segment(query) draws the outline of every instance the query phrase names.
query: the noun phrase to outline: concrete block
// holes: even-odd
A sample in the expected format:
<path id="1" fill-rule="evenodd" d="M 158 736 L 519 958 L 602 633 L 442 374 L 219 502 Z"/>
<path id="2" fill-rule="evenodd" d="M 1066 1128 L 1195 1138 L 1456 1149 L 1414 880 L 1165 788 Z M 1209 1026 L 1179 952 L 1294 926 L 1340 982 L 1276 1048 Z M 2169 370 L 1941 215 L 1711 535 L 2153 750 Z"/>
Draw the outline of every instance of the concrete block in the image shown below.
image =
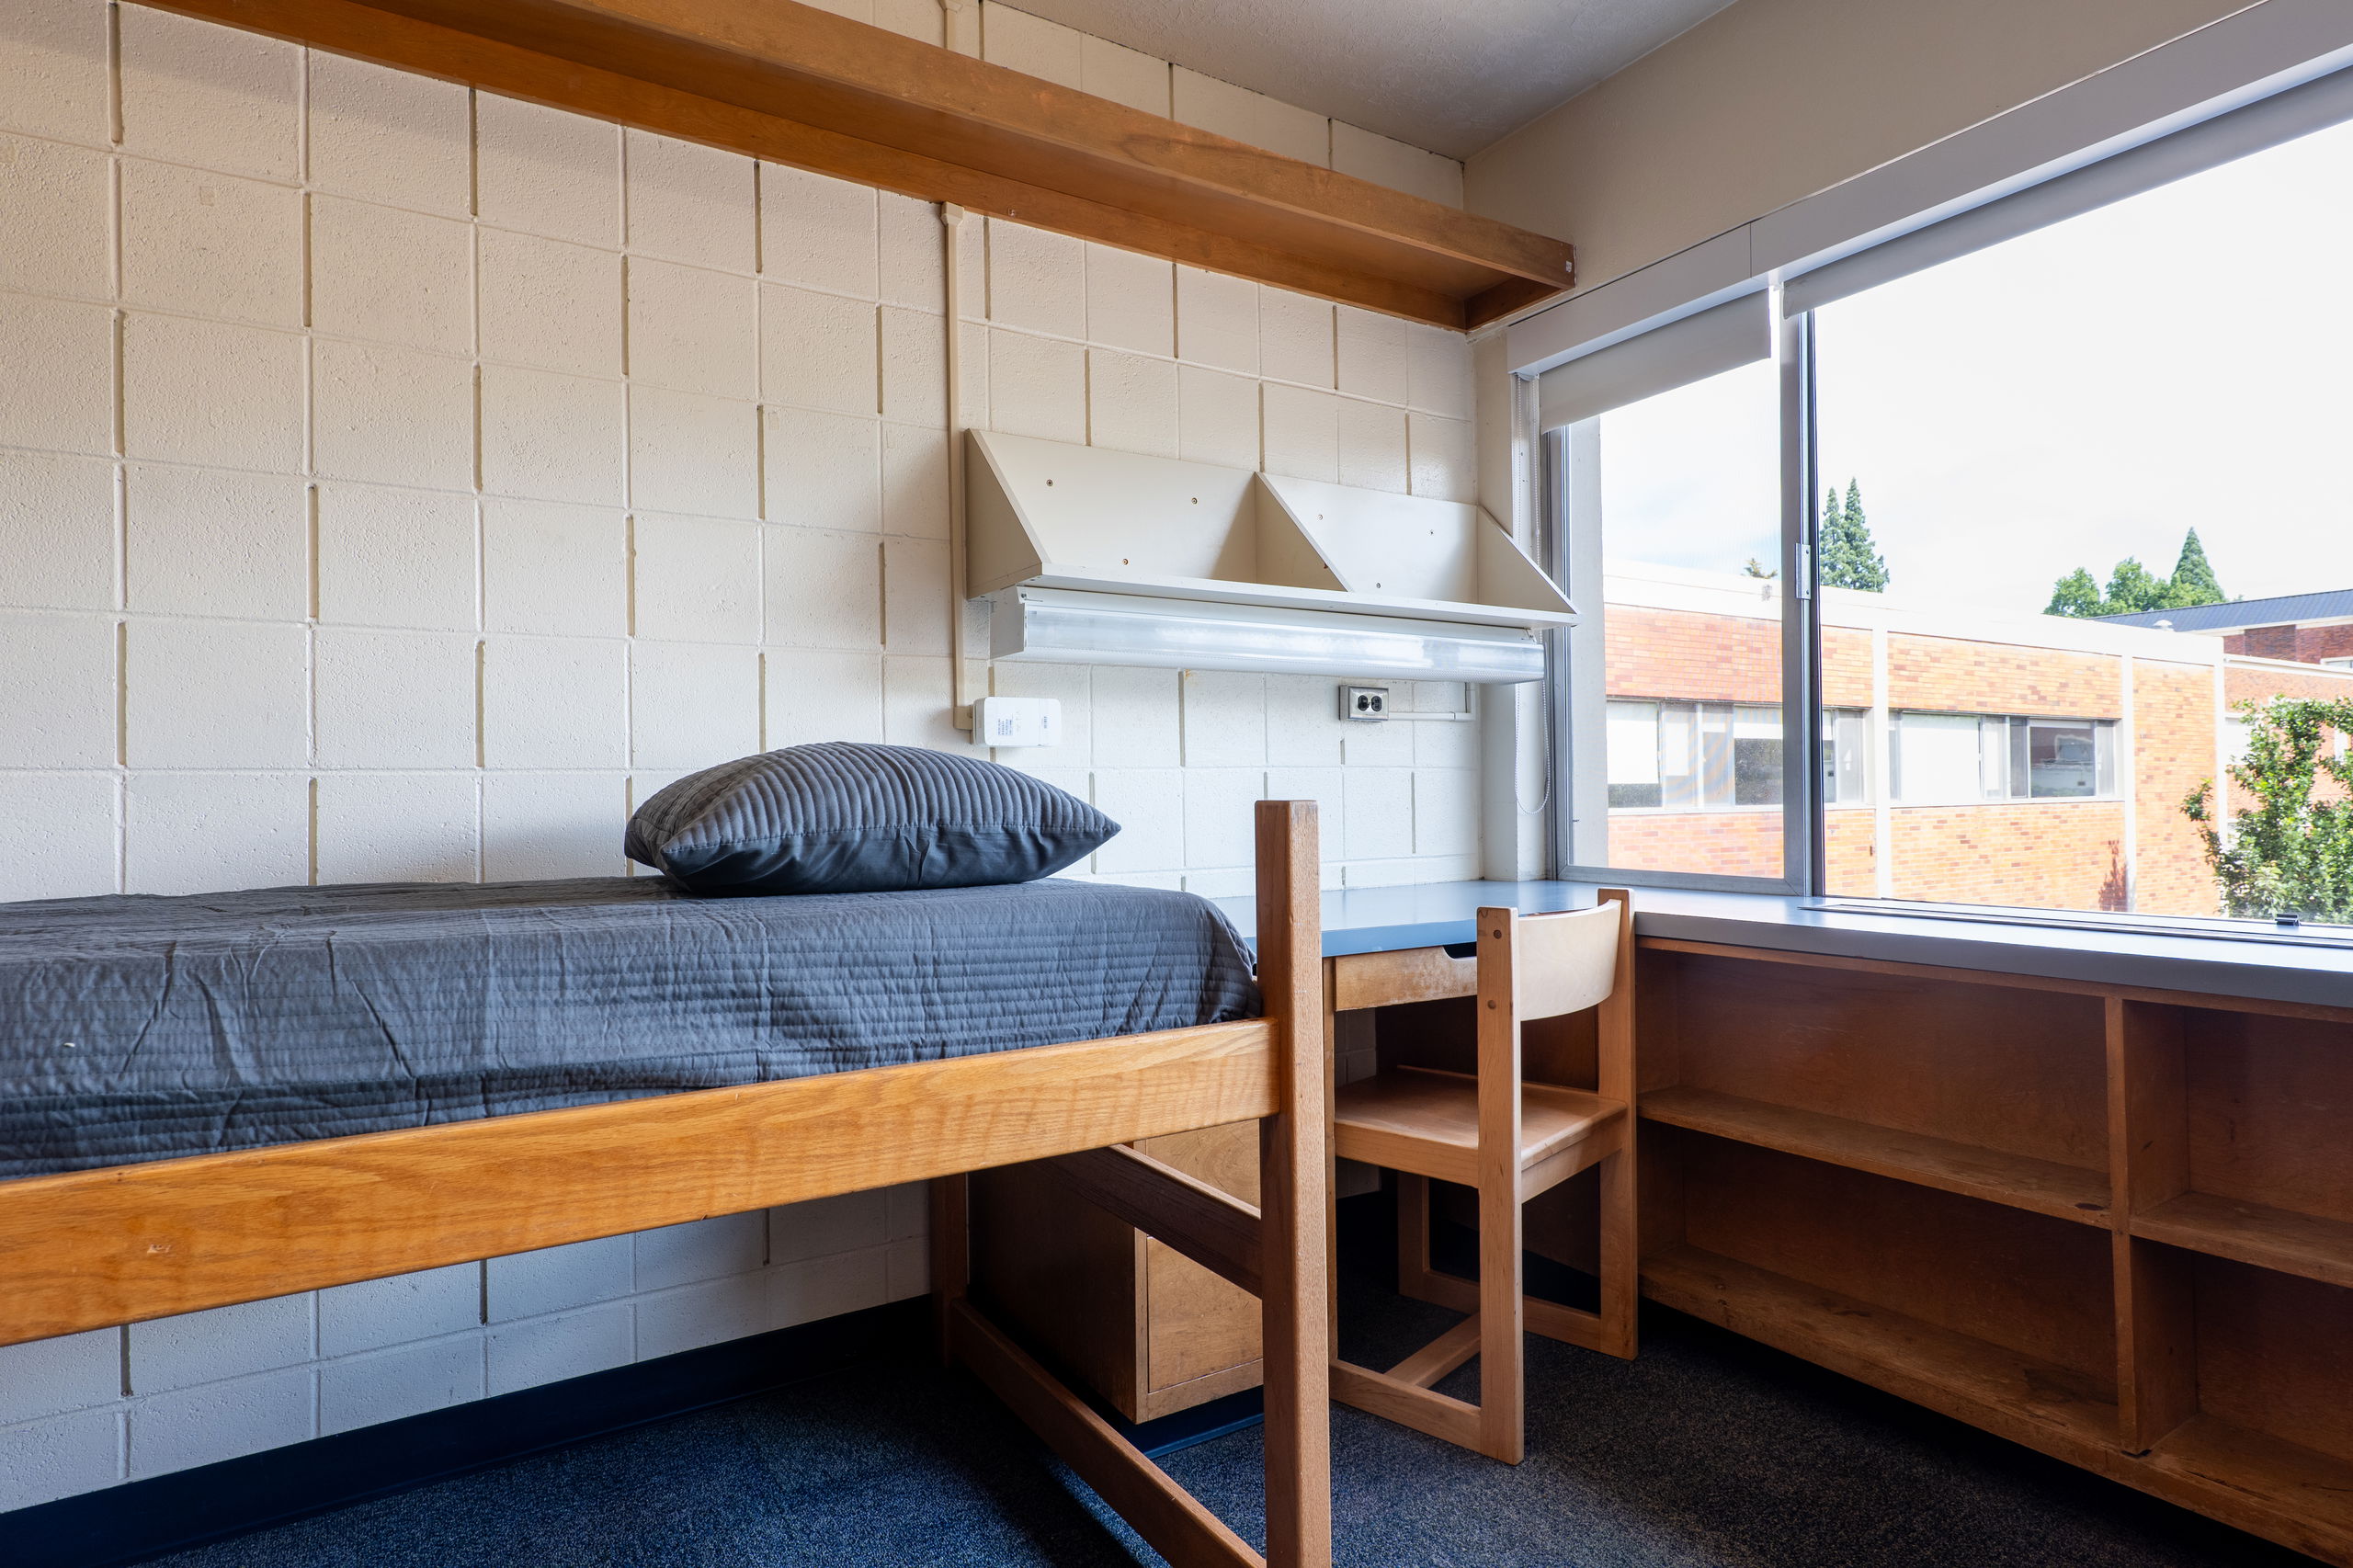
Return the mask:
<path id="1" fill-rule="evenodd" d="M 1242 672 L 1185 671 L 1181 680 L 1183 764 L 1188 767 L 1261 767 L 1267 760 L 1267 676 Z"/>
<path id="2" fill-rule="evenodd" d="M 632 506 L 682 514 L 753 518 L 758 517 L 760 497 L 760 411 L 756 403 L 634 384 L 629 389 L 629 489 Z"/>
<path id="3" fill-rule="evenodd" d="M 108 1408 L 75 1412 L 0 1430 L 0 1514 L 101 1489 L 116 1483 L 123 1476 L 123 1416 L 119 1409 Z"/>
<path id="4" fill-rule="evenodd" d="M 1198 365 L 1255 376 L 1259 372 L 1258 314 L 1258 286 L 1249 281 L 1180 265 L 1176 267 L 1176 316 L 1177 352 L 1181 358 Z"/>
<path id="5" fill-rule="evenodd" d="M 875 533 L 881 528 L 881 427 L 876 419 L 790 408 L 765 408 L 766 437 L 763 446 L 768 519 L 798 528 Z"/>
<path id="6" fill-rule="evenodd" d="M 1329 302 L 1267 286 L 1259 290 L 1261 373 L 1269 378 L 1325 389 L 1335 386 L 1335 307 Z"/>
<path id="7" fill-rule="evenodd" d="M 929 1290 L 929 1260 L 927 1242 L 919 1238 L 892 1243 L 885 1250 L 885 1301 L 895 1301 L 926 1294 Z"/>
<path id="8" fill-rule="evenodd" d="M 790 1264 L 769 1270 L 763 1277 L 768 1294 L 767 1317 L 772 1327 L 786 1327 L 879 1305 L 888 1299 L 887 1247 L 875 1246 L 855 1253 Z"/>
<path id="9" fill-rule="evenodd" d="M 1474 431 L 1470 420 L 1448 418 L 1415 411 L 1409 417 L 1409 439 L 1413 494 L 1449 501 L 1468 502 L 1477 499 Z"/>
<path id="10" fill-rule="evenodd" d="M 494 1396 L 628 1364 L 634 1358 L 634 1315 L 627 1303 L 611 1303 L 578 1312 L 498 1325 L 487 1332 L 487 1392 Z"/>
<path id="11" fill-rule="evenodd" d="M 106 767 L 115 763 L 116 628 L 112 619 L 101 616 L 0 610 L 0 668 L 11 673 L 0 684 L 0 736 L 5 736 L 6 763 L 11 767 Z"/>
<path id="12" fill-rule="evenodd" d="M 690 642 L 756 644 L 760 637 L 760 557 L 762 528 L 757 523 L 647 515 L 639 516 L 633 528 L 634 631 L 639 637 Z"/>
<path id="13" fill-rule="evenodd" d="M 1189 365 L 1178 366 L 1178 455 L 1185 460 L 1254 469 L 1260 466 L 1261 445 L 1258 382 L 1250 378 Z"/>
<path id="14" fill-rule="evenodd" d="M 629 631 L 628 521 L 621 510 L 490 498 L 482 504 L 483 620 L 486 631 L 615 638 Z"/>
<path id="15" fill-rule="evenodd" d="M 284 472 L 298 472 L 302 465 L 304 340 L 297 335 L 244 326 L 132 313 L 123 324 L 123 417 L 126 450 L 133 457 Z M 70 368 L 42 389 L 70 405 L 85 394 L 82 377 L 104 375 L 102 358 L 67 360 Z M 94 342 L 74 345 L 79 355 L 90 354 Z"/>
<path id="16" fill-rule="evenodd" d="M 132 773 L 125 783 L 124 892 L 178 894 L 304 884 L 309 881 L 309 780 L 301 773 Z"/>
<path id="17" fill-rule="evenodd" d="M 141 619 L 130 621 L 126 634 L 127 757 L 133 767 L 300 767 L 307 758 L 307 635 L 301 625 Z"/>
<path id="18" fill-rule="evenodd" d="M 764 162 L 759 168 L 760 255 L 762 272 L 768 279 L 870 299 L 878 295 L 878 193 L 871 187 Z"/>
<path id="19" fill-rule="evenodd" d="M 0 1426 L 11 1426 L 40 1417 L 113 1402 L 122 1396 L 122 1328 L 108 1328 L 0 1347 Z"/>
<path id="20" fill-rule="evenodd" d="M 1477 850 L 1481 815 L 1478 773 L 1466 769 L 1420 769 L 1414 774 L 1413 852 L 1418 856 L 1470 856 Z"/>
<path id="21" fill-rule="evenodd" d="M 1324 887 L 1338 885 L 1337 864 L 1344 857 L 1343 842 L 1346 824 L 1345 795 L 1347 770 L 1338 767 L 1275 767 L 1267 770 L 1266 799 L 1288 801 L 1313 800 L 1318 804 L 1321 850 L 1325 868 Z"/>
<path id="22" fill-rule="evenodd" d="M 1262 409 L 1265 465 L 1267 472 L 1327 482 L 1336 482 L 1338 467 L 1338 400 L 1331 393 L 1269 381 L 1262 385 Z"/>
<path id="23" fill-rule="evenodd" d="M 323 1365 L 318 1371 L 318 1429 L 323 1437 L 478 1400 L 484 1395 L 484 1335 L 475 1331 L 438 1340 L 395 1347 Z"/>
<path id="24" fill-rule="evenodd" d="M 487 767 L 537 769 L 620 768 L 627 766 L 626 649 L 621 642 L 581 638 L 540 638 L 494 635 L 484 640 L 483 657 L 483 758 Z"/>
<path id="25" fill-rule="evenodd" d="M 266 178 L 291 180 L 298 176 L 301 49 L 246 31 L 134 6 L 120 13 L 120 136 L 124 152 Z"/>
<path id="26" fill-rule="evenodd" d="M 1179 66 L 1172 72 L 1172 119 L 1311 164 L 1330 165 L 1330 122 L 1310 111 Z"/>
<path id="27" fill-rule="evenodd" d="M 1099 876 L 1117 877 L 1138 872 L 1179 870 L 1185 866 L 1184 770 L 1176 768 L 1098 768 L 1094 775 L 1096 806 L 1122 825 L 1122 831 L 1095 852 L 1092 868 Z M 1098 710 L 1098 751 L 1101 746 L 1102 710 Z"/>
<path id="28" fill-rule="evenodd" d="M 311 199 L 311 323 L 321 334 L 376 340 L 443 354 L 466 355 L 472 353 L 474 315 L 473 230 L 465 222 L 321 194 Z"/>
<path id="29" fill-rule="evenodd" d="M 314 1356 L 313 1294 L 305 1292 L 133 1324 L 128 1328 L 128 1381 L 131 1393 L 145 1395 L 308 1362 Z"/>
<path id="30" fill-rule="evenodd" d="M 1479 723 L 1414 723 L 1413 764 L 1418 768 L 1433 767 L 1475 769 L 1481 766 Z M 1464 711 L 1475 707 L 1475 696 L 1466 708 L 1466 687 L 1459 683 L 1420 682 L 1413 685 L 1412 707 L 1422 711 Z"/>
<path id="31" fill-rule="evenodd" d="M 0 602 L 63 609 L 101 609 L 116 608 L 117 585 L 114 465 L 103 460 L 0 450 Z"/>
<path id="32" fill-rule="evenodd" d="M 1341 764 L 1344 737 L 1349 726 L 1337 716 L 1336 682 L 1327 676 L 1270 676 L 1267 677 L 1267 760 L 1274 766 L 1318 767 Z"/>
<path id="33" fill-rule="evenodd" d="M 879 651 L 881 640 L 881 540 L 872 536 L 792 528 L 770 528 L 764 538 L 764 569 L 767 585 L 765 642 L 772 647 Z"/>
<path id="34" fill-rule="evenodd" d="M 1415 732 L 1423 726 L 1410 722 L 1370 723 L 1342 722 L 1343 760 L 1349 767 L 1404 767 L 1412 766 L 1415 747 Z M 1404 694 L 1392 684 L 1391 694 L 1403 699 Z M 1327 683 L 1327 693 L 1333 683 Z"/>
<path id="35" fill-rule="evenodd" d="M 314 636 L 313 679 L 316 762 L 325 767 L 396 768 L 469 768 L 476 760 L 477 640 L 472 633 L 321 628 Z"/>
<path id="36" fill-rule="evenodd" d="M 632 256 L 628 264 L 628 371 L 634 381 L 748 401 L 757 396 L 756 328 L 759 288 L 752 278 Z"/>
<path id="37" fill-rule="evenodd" d="M 297 1367 L 176 1391 L 137 1402 L 129 1412 L 129 1475 L 135 1480 L 191 1468 L 300 1442 L 316 1435 L 313 1373 L 308 1367 Z"/>
<path id="38" fill-rule="evenodd" d="M 624 132 L 628 247 L 635 254 L 746 274 L 754 270 L 756 236 L 754 160 L 740 154 L 633 130 Z"/>
<path id="39" fill-rule="evenodd" d="M 332 483 L 316 487 L 318 608 L 322 623 L 459 631 L 474 629 L 476 621 L 476 504 L 471 495 Z"/>
<path id="40" fill-rule="evenodd" d="M 1178 367 L 1174 361 L 1095 348 L 1088 353 L 1088 439 L 1090 445 L 1173 458 L 1180 452 Z"/>
<path id="41" fill-rule="evenodd" d="M 314 804 L 315 869 L 320 884 L 391 881 L 472 882 L 480 879 L 480 777 L 470 771 L 440 773 L 326 773 L 316 778 Z"/>
<path id="42" fill-rule="evenodd" d="M 323 1357 L 338 1357 L 456 1334 L 479 1325 L 482 1320 L 482 1265 L 469 1262 L 321 1290 L 318 1294 L 319 1351 Z"/>
<path id="43" fill-rule="evenodd" d="M 982 58 L 991 63 L 1074 89 L 1081 89 L 1084 34 L 1077 29 L 988 0 L 982 0 Z"/>
<path id="44" fill-rule="evenodd" d="M 1336 357 L 1338 390 L 1348 395 L 1392 404 L 1404 404 L 1409 397 L 1409 348 L 1408 324 L 1394 318 L 1345 305 L 1336 307 Z"/>
<path id="45" fill-rule="evenodd" d="M 886 651 L 895 654 L 947 654 L 949 651 L 949 590 L 948 546 L 946 540 L 892 537 L 884 541 L 884 624 Z"/>
<path id="46" fill-rule="evenodd" d="M 308 54 L 308 177 L 313 187 L 453 217 L 470 216 L 472 199 L 472 94 L 462 85 L 316 51 Z"/>
<path id="47" fill-rule="evenodd" d="M 1170 115 L 1170 67 L 1168 62 L 1086 33 L 1081 38 L 1081 85 L 1084 91 L 1165 119 Z"/>
<path id="48" fill-rule="evenodd" d="M 621 374 L 625 292 L 622 258 L 615 253 L 528 234 L 484 228 L 478 230 L 479 330 L 482 354 L 486 359 L 583 375 L 611 377 Z"/>
<path id="49" fill-rule="evenodd" d="M 1176 301 L 1174 269 L 1172 262 L 1091 243 L 1086 246 L 1086 335 L 1094 344 L 1165 358 L 1175 353 Z"/>
<path id="50" fill-rule="evenodd" d="M 946 417 L 946 342 L 944 319 L 938 315 L 887 305 L 880 312 L 881 410 L 887 418 L 909 424 L 944 427 Z"/>
<path id="51" fill-rule="evenodd" d="M 1468 340 L 1462 334 L 1419 324 L 1407 324 L 1409 401 L 1415 409 L 1461 420 L 1471 419 L 1475 412 L 1472 353 Z"/>
<path id="52" fill-rule="evenodd" d="M 755 1270 L 767 1264 L 767 1210 L 755 1210 L 707 1219 L 640 1233 L 635 1235 L 635 1287 L 640 1292 L 669 1288 Z"/>
<path id="53" fill-rule="evenodd" d="M 535 499 L 612 506 L 623 504 L 622 462 L 626 449 L 624 389 L 620 383 L 488 364 L 480 371 L 482 487 L 490 494 Z"/>
<path id="54" fill-rule="evenodd" d="M 1204 768 L 1189 767 L 1183 771 L 1183 820 L 1185 863 L 1188 868 L 1240 867 L 1251 864 L 1255 851 L 1255 802 L 1264 797 L 1265 773 L 1257 768 Z"/>
<path id="55" fill-rule="evenodd" d="M 1420 884 L 1476 880 L 1481 876 L 1481 861 L 1476 855 L 1451 857 L 1432 857 L 1351 862 L 1345 867 L 1345 885 L 1351 888 Z"/>
<path id="56" fill-rule="evenodd" d="M 883 660 L 884 703 L 883 710 L 884 740 L 890 744 L 920 747 L 985 759 L 989 750 L 972 744 L 969 733 L 954 727 L 951 721 L 951 674 L 949 661 L 945 655 L 890 655 Z"/>
<path id="57" fill-rule="evenodd" d="M 881 506 L 883 530 L 893 535 L 946 539 L 949 529 L 949 437 L 943 429 L 884 422 L 881 427 Z"/>
<path id="58" fill-rule="evenodd" d="M 1102 768 L 1173 767 L 1182 764 L 1180 673 L 1175 670 L 1101 666 L 1092 677 L 1094 766 Z"/>
<path id="59" fill-rule="evenodd" d="M 347 343 L 320 338 L 312 342 L 313 462 L 315 472 L 327 477 L 450 490 L 472 490 L 476 473 L 474 369 L 467 360 L 385 345 Z"/>
<path id="60" fill-rule="evenodd" d="M 620 131 L 611 124 L 485 93 L 475 95 L 476 211 L 483 223 L 608 248 L 620 244 L 621 214 Z"/>
<path id="61" fill-rule="evenodd" d="M 936 0 L 872 0 L 872 21 L 874 25 L 936 46 L 943 45 L 944 20 L 941 8 Z M 861 5 L 864 0 L 843 0 L 844 5 Z"/>
<path id="62" fill-rule="evenodd" d="M 1078 239 L 992 218 L 987 220 L 987 297 L 989 320 L 1000 326 L 1073 338 L 1084 336 L 1086 327 L 1086 244 Z"/>
<path id="63" fill-rule="evenodd" d="M 778 648 L 765 650 L 766 744 L 772 748 L 833 740 L 879 743 L 882 740 L 881 659 L 878 654 Z"/>
<path id="64" fill-rule="evenodd" d="M 493 1324 L 563 1311 L 630 1296 L 633 1288 L 633 1243 L 626 1234 L 493 1258 L 485 1263 L 485 1321 Z"/>
<path id="65" fill-rule="evenodd" d="M 1231 897 L 1249 897 L 1255 893 L 1255 869 L 1230 868 L 1218 869 L 1188 871 L 1183 880 L 1183 890 L 1198 896 L 1214 900 Z"/>
<path id="66" fill-rule="evenodd" d="M 112 202 L 107 156 L 94 150 L 10 136 L 0 136 L 0 290 L 107 301 L 115 293 L 109 212 Z M 0 63 L 0 82 L 5 82 L 7 66 Z"/>
<path id="67" fill-rule="evenodd" d="M 0 901 L 88 896 L 119 892 L 118 833 L 119 783 L 112 773 L 50 773 L 0 772 L 0 820 L 42 823 L 45 831 L 24 841 L 0 866 Z"/>
<path id="68" fill-rule="evenodd" d="M 766 1274 L 757 1272 L 721 1278 L 642 1298 L 635 1301 L 637 1359 L 645 1360 L 765 1332 L 775 1325 Z"/>
<path id="69" fill-rule="evenodd" d="M 1410 472 L 1406 410 L 1397 407 L 1343 397 L 1337 403 L 1339 483 L 1403 494 L 1408 491 Z"/>
<path id="70" fill-rule="evenodd" d="M 132 463 L 124 476 L 126 602 L 132 611 L 299 620 L 308 613 L 309 496 L 301 478 Z"/>
<path id="71" fill-rule="evenodd" d="M 482 779 L 483 812 L 482 875 L 488 881 L 627 874 L 628 867 L 620 848 L 629 812 L 624 777 L 617 772 L 582 773 L 486 773 Z"/>
<path id="72" fill-rule="evenodd" d="M 106 146 L 111 136 L 109 108 L 111 66 L 108 35 L 112 19 L 107 8 L 76 0 L 14 0 L 0 27 L 0 126 L 95 146 Z"/>
<path id="73" fill-rule="evenodd" d="M 1461 163 L 1336 119 L 1330 122 L 1332 166 L 1335 170 L 1458 209 L 1463 205 L 1463 169 Z"/>
<path id="74" fill-rule="evenodd" d="M 1076 443 L 1085 441 L 1086 429 L 1086 351 L 1078 344 L 1000 330 L 989 333 L 989 427 L 1005 432 Z"/>
<path id="75" fill-rule="evenodd" d="M 1344 771 L 1345 830 L 1341 839 L 1342 850 L 1349 859 L 1396 858 L 1414 854 L 1413 773 L 1408 768 L 1350 767 Z"/>
<path id="76" fill-rule="evenodd" d="M 884 1189 L 886 1201 L 886 1236 L 892 1242 L 924 1239 L 927 1235 L 930 1196 L 929 1182 L 916 1181 Z"/>
<path id="77" fill-rule="evenodd" d="M 868 416 L 875 415 L 881 404 L 878 386 L 878 308 L 869 301 L 770 283 L 759 290 L 759 383 L 762 396 L 770 403 Z M 915 316 L 936 342 L 940 330 L 937 318 Z M 904 333 L 895 346 L 904 353 Z"/>
<path id="78" fill-rule="evenodd" d="M 113 313 L 103 306 L 53 301 L 17 295 L 0 314 L 0 364 L 44 366 L 41 377 L 0 376 L 0 445 L 104 455 L 113 451 L 115 329 Z M 158 391 L 142 361 L 139 412 L 142 421 Z"/>
<path id="79" fill-rule="evenodd" d="M 768 1259 L 771 1264 L 783 1264 L 841 1254 L 877 1245 L 889 1239 L 889 1188 L 877 1188 L 767 1210 L 769 1227 Z"/>
<path id="80" fill-rule="evenodd" d="M 631 650 L 631 762 L 638 767 L 692 770 L 710 767 L 760 751 L 761 710 L 759 653 L 756 646 L 640 642 Z"/>
<path id="81" fill-rule="evenodd" d="M 884 191 L 879 194 L 880 298 L 885 301 L 935 313 L 944 312 L 944 231 L 934 204 Z"/>

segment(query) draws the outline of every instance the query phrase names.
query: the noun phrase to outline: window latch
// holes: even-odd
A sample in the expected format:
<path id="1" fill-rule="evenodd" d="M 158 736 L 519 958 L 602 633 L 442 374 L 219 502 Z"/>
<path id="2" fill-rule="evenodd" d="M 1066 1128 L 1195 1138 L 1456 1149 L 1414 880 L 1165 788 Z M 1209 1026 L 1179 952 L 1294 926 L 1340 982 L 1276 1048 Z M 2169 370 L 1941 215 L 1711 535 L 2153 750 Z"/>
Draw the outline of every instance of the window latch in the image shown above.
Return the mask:
<path id="1" fill-rule="evenodd" d="M 1794 567 L 1791 583 L 1794 597 L 1801 600 L 1810 600 L 1813 596 L 1814 562 L 1813 546 L 1809 543 L 1802 541 L 1794 546 Z"/>

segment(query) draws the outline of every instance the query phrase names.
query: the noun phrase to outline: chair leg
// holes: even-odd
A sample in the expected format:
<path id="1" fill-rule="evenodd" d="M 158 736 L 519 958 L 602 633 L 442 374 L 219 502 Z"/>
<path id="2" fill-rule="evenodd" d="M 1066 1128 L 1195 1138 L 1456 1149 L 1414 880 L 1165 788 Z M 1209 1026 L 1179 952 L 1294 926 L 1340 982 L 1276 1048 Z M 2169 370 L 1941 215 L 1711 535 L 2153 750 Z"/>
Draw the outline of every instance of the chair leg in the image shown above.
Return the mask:
<path id="1" fill-rule="evenodd" d="M 1480 1192 L 1480 1449 L 1489 1457 L 1516 1465 L 1524 1454 L 1524 1343 L 1521 1266 L 1522 1225 L 1518 1192 L 1507 1186 L 1497 1191 L 1491 1183 Z"/>

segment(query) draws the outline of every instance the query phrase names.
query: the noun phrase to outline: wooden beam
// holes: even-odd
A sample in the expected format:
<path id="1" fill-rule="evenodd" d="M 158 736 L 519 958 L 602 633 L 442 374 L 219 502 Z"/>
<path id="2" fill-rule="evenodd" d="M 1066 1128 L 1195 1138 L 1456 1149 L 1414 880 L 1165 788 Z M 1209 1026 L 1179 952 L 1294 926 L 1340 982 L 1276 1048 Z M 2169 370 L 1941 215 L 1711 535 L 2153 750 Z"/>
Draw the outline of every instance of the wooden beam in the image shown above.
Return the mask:
<path id="1" fill-rule="evenodd" d="M 1145 1233 L 1172 1247 L 1253 1295 L 1261 1294 L 1260 1216 L 1258 1209 L 1134 1149 L 1116 1146 L 1060 1156 L 1043 1166 L 1076 1194 Z"/>
<path id="2" fill-rule="evenodd" d="M 788 0 L 161 0 L 164 8 L 643 129 L 1452 328 L 1482 324 L 1567 288 L 1571 249 L 1563 243 L 1154 116 Z"/>
<path id="3" fill-rule="evenodd" d="M 1273 1113 L 1280 1088 L 1274 1025 L 1249 1020 L 1125 1037 L 0 1182 L 0 1345 L 1028 1160 Z"/>

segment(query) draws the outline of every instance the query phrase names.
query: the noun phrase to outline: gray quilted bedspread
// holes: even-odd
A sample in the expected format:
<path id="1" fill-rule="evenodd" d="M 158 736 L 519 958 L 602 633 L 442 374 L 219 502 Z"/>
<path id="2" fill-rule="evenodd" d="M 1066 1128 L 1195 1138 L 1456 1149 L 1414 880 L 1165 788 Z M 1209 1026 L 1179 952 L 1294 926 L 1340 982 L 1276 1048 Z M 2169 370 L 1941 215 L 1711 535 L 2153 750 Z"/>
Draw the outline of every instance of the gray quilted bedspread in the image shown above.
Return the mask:
<path id="1" fill-rule="evenodd" d="M 188 897 L 121 896 L 0 905 L 0 1176 L 17 1176 L 1163 1029 L 1254 1016 L 1257 1006 L 1247 951 L 1216 908 L 1188 893 L 1060 881 L 926 892 L 710 899 L 688 897 L 661 880 L 596 879 L 487 885 L 401 884 L 263 890 Z"/>

